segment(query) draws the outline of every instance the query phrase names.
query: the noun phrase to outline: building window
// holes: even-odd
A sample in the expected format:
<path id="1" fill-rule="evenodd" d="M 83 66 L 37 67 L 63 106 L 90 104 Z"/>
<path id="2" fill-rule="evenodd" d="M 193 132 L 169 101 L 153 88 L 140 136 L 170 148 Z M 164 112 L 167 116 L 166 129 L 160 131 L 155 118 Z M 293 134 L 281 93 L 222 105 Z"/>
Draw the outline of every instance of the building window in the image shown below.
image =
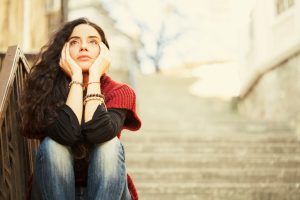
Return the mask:
<path id="1" fill-rule="evenodd" d="M 280 15 L 281 14 L 290 8 L 294 6 L 295 2 L 295 0 L 276 0 L 276 7 L 277 15 Z"/>
<path id="2" fill-rule="evenodd" d="M 54 12 L 60 9 L 61 5 L 61 1 L 59 0 L 46 0 L 45 4 L 46 8 L 46 11 L 49 12 Z"/>
<path id="3" fill-rule="evenodd" d="M 47 18 L 48 30 L 49 35 L 61 24 L 63 17 L 63 12 L 61 8 L 61 6 L 64 0 L 45 0 L 45 13 Z"/>

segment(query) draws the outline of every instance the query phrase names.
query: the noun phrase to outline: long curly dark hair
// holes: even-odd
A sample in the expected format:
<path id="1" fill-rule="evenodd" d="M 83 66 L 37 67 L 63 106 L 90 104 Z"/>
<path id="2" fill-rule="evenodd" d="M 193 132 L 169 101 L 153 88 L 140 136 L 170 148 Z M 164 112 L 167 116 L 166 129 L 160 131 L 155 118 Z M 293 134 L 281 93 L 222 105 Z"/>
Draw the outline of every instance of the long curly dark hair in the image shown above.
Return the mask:
<path id="1" fill-rule="evenodd" d="M 21 130 L 22 134 L 30 138 L 42 138 L 44 135 L 43 131 L 48 125 L 52 123 L 57 114 L 58 108 L 63 105 L 66 101 L 69 89 L 68 86 L 70 79 L 62 70 L 59 65 L 59 61 L 61 56 L 61 52 L 64 45 L 68 40 L 74 29 L 77 25 L 83 24 L 87 24 L 95 28 L 98 32 L 103 43 L 109 48 L 104 32 L 99 26 L 85 18 L 80 18 L 66 23 L 52 36 L 47 44 L 41 48 L 39 55 L 34 63 L 26 80 L 22 98 L 21 99 Z"/>

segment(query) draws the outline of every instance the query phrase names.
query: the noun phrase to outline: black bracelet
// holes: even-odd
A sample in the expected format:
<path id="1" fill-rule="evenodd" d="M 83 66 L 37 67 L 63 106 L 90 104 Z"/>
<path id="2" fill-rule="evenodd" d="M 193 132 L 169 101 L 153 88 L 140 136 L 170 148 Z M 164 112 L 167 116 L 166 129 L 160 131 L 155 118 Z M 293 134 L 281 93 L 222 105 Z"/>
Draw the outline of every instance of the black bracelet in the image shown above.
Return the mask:
<path id="1" fill-rule="evenodd" d="M 86 98 L 83 102 L 84 107 L 85 106 L 87 102 L 92 100 L 96 100 L 100 101 L 100 105 L 103 104 L 104 104 L 104 99 L 101 97 L 90 97 Z"/>
<path id="2" fill-rule="evenodd" d="M 78 81 L 72 81 L 69 83 L 69 87 L 70 89 L 73 84 L 78 84 L 82 86 L 83 88 L 83 83 Z"/>
<path id="3" fill-rule="evenodd" d="M 97 93 L 93 93 L 95 94 L 89 94 L 84 97 L 84 101 L 85 100 L 90 97 L 99 97 L 103 99 L 105 99 L 103 94 Z"/>

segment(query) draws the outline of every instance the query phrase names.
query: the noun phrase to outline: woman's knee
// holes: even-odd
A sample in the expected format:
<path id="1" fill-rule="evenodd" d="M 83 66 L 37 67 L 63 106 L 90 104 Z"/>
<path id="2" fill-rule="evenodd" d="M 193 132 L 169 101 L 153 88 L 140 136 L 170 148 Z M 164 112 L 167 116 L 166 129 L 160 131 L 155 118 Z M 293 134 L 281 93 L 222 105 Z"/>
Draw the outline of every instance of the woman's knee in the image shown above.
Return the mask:
<path id="1" fill-rule="evenodd" d="M 124 149 L 123 146 L 120 141 L 117 137 L 114 138 L 104 143 L 99 144 L 94 146 L 92 152 L 91 158 L 91 162 L 93 162 L 98 165 L 103 167 L 105 169 L 112 169 L 112 170 L 118 166 L 119 164 L 123 165 L 125 161 Z"/>
<path id="2" fill-rule="evenodd" d="M 37 153 L 35 166 L 33 178 L 33 187 L 32 194 L 34 198 L 31 199 L 73 199 L 73 190 L 72 188 L 75 184 L 74 180 L 73 159 L 69 148 L 56 142 L 47 136 L 40 145 Z M 64 194 L 67 196 L 72 196 L 69 198 L 63 198 Z M 69 192 L 62 192 L 67 191 Z"/>
<path id="3" fill-rule="evenodd" d="M 95 145 L 93 148 L 94 153 L 99 155 L 102 157 L 106 157 L 106 155 L 111 158 L 113 157 L 117 157 L 124 154 L 124 151 L 123 146 L 120 141 L 117 137 L 114 138 L 106 142 L 99 144 Z"/>
<path id="4" fill-rule="evenodd" d="M 55 141 L 49 137 L 46 137 L 40 145 L 37 155 L 37 162 L 39 161 L 50 164 L 53 167 L 61 168 L 64 167 L 71 166 L 73 161 L 71 151 L 69 147 L 60 144 Z"/>

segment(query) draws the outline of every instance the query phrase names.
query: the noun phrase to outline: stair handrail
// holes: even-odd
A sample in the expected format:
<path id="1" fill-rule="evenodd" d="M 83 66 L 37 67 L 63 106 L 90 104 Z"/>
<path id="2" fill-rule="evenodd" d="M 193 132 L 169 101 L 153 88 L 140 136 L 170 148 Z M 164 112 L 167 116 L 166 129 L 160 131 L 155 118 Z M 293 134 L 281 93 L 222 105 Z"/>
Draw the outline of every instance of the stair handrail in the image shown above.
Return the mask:
<path id="1" fill-rule="evenodd" d="M 30 70 L 28 62 L 20 47 L 16 45 L 8 47 L 7 52 L 5 55 L 0 72 L 0 189 L 0 199 L 25 199 L 29 178 L 32 173 L 34 164 L 34 159 L 39 142 L 36 140 L 29 140 L 23 137 L 20 133 L 20 127 L 19 119 L 20 121 L 19 108 L 20 104 L 19 100 L 24 86 L 24 82 Z"/>
<path id="2" fill-rule="evenodd" d="M 30 69 L 29 65 L 26 59 L 24 54 L 18 45 L 14 45 L 16 46 L 12 46 L 8 47 L 8 49 L 2 64 L 2 67 L 0 73 L 0 128 L 1 126 L 3 121 L 5 110 L 7 106 L 8 102 L 7 100 L 12 89 L 12 85 L 15 77 L 18 65 L 15 63 L 21 61 L 23 65 L 22 65 L 25 69 L 27 73 L 29 73 Z"/>

